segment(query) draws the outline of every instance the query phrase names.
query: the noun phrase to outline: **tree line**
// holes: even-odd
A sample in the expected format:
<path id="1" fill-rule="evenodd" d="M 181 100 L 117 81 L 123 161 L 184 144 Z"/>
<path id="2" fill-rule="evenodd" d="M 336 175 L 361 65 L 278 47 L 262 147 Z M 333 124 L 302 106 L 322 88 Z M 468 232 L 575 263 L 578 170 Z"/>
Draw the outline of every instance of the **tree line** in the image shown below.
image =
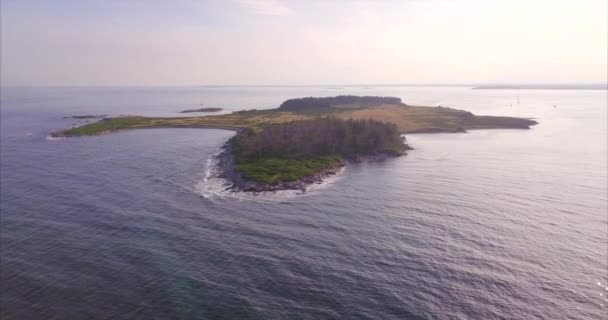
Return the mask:
<path id="1" fill-rule="evenodd" d="M 397 128 L 394 124 L 371 120 L 344 120 L 333 117 L 325 117 L 311 120 L 303 120 L 271 125 L 257 132 L 251 129 L 244 130 L 235 136 L 233 145 L 236 157 L 255 158 L 267 156 L 307 156 L 337 154 L 347 157 L 356 157 L 360 155 L 370 155 L 383 153 L 394 154 L 400 154 L 404 148 L 404 142 Z"/>
<path id="2" fill-rule="evenodd" d="M 401 98 L 391 97 L 365 96 L 343 95 L 342 96 L 330 97 L 311 97 L 291 99 L 285 101 L 280 105 L 279 109 L 285 111 L 305 111 L 324 110 L 329 109 L 333 106 L 342 105 L 358 105 L 362 107 L 386 104 L 402 104 Z"/>

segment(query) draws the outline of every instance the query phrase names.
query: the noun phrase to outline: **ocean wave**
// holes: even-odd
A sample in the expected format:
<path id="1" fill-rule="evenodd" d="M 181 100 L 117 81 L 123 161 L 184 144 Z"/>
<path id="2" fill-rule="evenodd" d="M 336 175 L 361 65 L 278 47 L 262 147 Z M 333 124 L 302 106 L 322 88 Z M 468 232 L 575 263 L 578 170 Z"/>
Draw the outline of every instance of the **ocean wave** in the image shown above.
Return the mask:
<path id="1" fill-rule="evenodd" d="M 64 137 L 54 137 L 50 135 L 47 135 L 45 138 L 45 140 L 52 141 L 62 140 L 66 138 Z"/>

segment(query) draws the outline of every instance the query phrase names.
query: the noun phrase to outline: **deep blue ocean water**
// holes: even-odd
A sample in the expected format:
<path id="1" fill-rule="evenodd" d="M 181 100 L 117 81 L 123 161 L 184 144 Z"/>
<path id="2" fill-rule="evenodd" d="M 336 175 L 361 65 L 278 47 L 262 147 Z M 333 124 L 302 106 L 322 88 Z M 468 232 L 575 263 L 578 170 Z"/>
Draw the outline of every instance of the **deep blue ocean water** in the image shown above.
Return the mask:
<path id="1" fill-rule="evenodd" d="M 1 88 L 0 163 L 0 314 L 2 319 L 606 319 L 608 314 L 607 117 L 607 91 L 563 90 L 473 90 L 463 87 L 391 87 L 341 87 L 37 88 Z M 340 94 L 383 95 L 399 96 L 408 104 L 457 107 L 479 114 L 534 117 L 541 123 L 530 130 L 482 130 L 459 134 L 408 135 L 407 140 L 416 148 L 403 158 L 352 165 L 330 181 L 302 195 L 284 193 L 255 196 L 225 193 L 213 175 L 213 156 L 233 132 L 207 129 L 143 129 L 92 137 L 48 140 L 48 132 L 84 122 L 62 117 L 85 114 L 178 116 L 177 111 L 203 105 L 233 110 L 275 107 L 286 98 Z"/>

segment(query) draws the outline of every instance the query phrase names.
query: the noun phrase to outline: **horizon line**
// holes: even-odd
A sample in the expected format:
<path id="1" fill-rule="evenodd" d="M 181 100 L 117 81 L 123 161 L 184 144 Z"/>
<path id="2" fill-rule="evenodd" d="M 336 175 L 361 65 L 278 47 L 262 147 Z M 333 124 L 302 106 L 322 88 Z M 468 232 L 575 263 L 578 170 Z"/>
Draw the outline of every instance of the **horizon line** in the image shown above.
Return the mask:
<path id="1" fill-rule="evenodd" d="M 63 85 L 34 84 L 20 85 L 4 85 L 0 84 L 0 87 L 10 88 L 11 87 L 37 87 L 56 88 L 103 87 L 111 88 L 112 87 L 138 87 L 142 88 L 149 87 L 327 87 L 337 89 L 340 87 L 397 87 L 402 86 L 423 87 L 427 86 L 432 87 L 444 86 L 442 87 L 468 87 L 491 86 L 507 86 L 511 87 L 522 86 L 536 87 L 541 86 L 560 86 L 564 87 L 581 86 L 600 86 L 608 88 L 608 81 L 604 82 L 599 82 L 537 82 L 533 83 L 519 82 L 492 82 L 470 83 L 382 83 L 341 84 L 339 83 L 331 84 L 161 84 L 147 85 L 129 84 L 125 85 L 115 84 L 96 84 L 74 85 L 69 84 Z"/>

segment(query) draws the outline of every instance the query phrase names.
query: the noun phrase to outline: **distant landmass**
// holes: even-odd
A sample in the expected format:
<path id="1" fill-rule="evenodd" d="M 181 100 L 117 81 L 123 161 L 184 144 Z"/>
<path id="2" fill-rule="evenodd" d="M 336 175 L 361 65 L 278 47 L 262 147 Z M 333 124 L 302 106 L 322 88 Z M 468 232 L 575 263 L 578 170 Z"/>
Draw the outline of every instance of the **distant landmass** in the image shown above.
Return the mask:
<path id="1" fill-rule="evenodd" d="M 179 112 L 182 113 L 187 113 L 206 112 L 218 112 L 223 110 L 222 108 L 212 107 L 208 107 L 204 108 L 194 109 L 189 109 L 181 111 Z"/>
<path id="2" fill-rule="evenodd" d="M 235 130 L 238 134 L 228 141 L 219 157 L 224 177 L 232 183 L 235 190 L 258 192 L 291 189 L 305 189 L 307 185 L 321 181 L 325 177 L 335 173 L 348 162 L 363 158 L 382 158 L 402 155 L 410 148 L 400 134 L 412 133 L 465 132 L 472 129 L 527 129 L 538 123 L 531 119 L 511 117 L 478 116 L 466 111 L 438 106 L 434 107 L 414 106 L 403 103 L 400 98 L 392 97 L 357 96 L 338 96 L 334 97 L 309 97 L 286 100 L 276 109 L 237 111 L 229 114 L 189 117 L 148 117 L 134 116 L 108 117 L 95 122 L 51 133 L 52 137 L 66 137 L 94 135 L 129 129 L 146 128 L 211 128 Z"/>
<path id="3" fill-rule="evenodd" d="M 595 84 L 494 84 L 480 85 L 472 88 L 478 90 L 502 89 L 519 90 L 531 90 L 536 89 L 543 90 L 541 89 L 552 90 L 608 90 L 608 83 L 597 83 Z"/>
<path id="4" fill-rule="evenodd" d="M 70 118 L 75 119 L 92 119 L 103 118 L 106 116 L 104 115 L 76 115 L 72 116 L 67 116 L 63 117 L 66 119 Z"/>

